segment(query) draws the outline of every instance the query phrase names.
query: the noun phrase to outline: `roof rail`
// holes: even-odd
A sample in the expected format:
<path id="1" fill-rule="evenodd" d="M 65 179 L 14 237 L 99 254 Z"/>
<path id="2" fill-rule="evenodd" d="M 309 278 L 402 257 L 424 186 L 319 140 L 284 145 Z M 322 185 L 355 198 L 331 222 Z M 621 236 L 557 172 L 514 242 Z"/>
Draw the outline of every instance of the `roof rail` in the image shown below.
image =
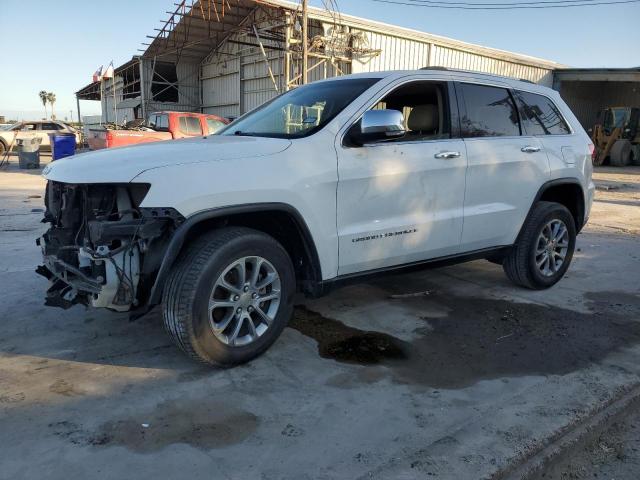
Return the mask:
<path id="1" fill-rule="evenodd" d="M 419 69 L 422 70 L 433 70 L 452 71 L 463 71 L 461 70 L 457 70 L 442 66 L 426 66 Z"/>
<path id="2" fill-rule="evenodd" d="M 427 70 L 446 71 L 455 72 L 470 73 L 490 76 L 494 77 L 498 77 L 516 80 L 532 84 L 537 84 L 529 79 L 511 77 L 504 75 L 476 71 L 463 69 L 458 69 L 441 66 L 427 66 L 425 67 L 421 67 L 420 70 Z"/>

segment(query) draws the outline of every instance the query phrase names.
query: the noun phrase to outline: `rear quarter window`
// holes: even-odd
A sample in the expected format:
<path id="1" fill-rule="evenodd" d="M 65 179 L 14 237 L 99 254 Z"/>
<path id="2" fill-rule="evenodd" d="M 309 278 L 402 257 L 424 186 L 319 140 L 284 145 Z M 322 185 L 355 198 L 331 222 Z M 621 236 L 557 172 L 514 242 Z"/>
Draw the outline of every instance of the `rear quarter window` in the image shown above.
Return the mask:
<path id="1" fill-rule="evenodd" d="M 529 135 L 554 135 L 567 134 L 571 133 L 569 126 L 559 110 L 552 100 L 544 96 L 527 92 L 518 91 L 516 95 L 519 106 L 524 132 Z"/>
<path id="2" fill-rule="evenodd" d="M 518 115 L 515 104 L 509 92 L 506 88 L 465 83 L 461 83 L 456 85 L 465 107 L 461 120 L 462 133 L 464 137 L 520 136 L 520 129 Z"/>

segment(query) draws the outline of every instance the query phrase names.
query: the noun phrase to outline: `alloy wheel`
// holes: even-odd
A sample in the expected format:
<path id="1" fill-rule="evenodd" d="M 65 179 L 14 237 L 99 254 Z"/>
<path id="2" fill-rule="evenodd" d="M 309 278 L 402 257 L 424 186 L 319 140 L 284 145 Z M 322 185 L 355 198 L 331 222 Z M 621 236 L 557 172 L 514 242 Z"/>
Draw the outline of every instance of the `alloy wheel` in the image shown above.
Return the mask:
<path id="1" fill-rule="evenodd" d="M 259 256 L 248 256 L 236 260 L 225 268 L 214 284 L 209 301 L 209 321 L 214 334 L 221 342 L 232 347 L 247 345 L 255 341 L 264 334 L 273 322 L 278 311 L 281 299 L 281 281 L 278 273 L 272 264 L 267 260 Z"/>
<path id="2" fill-rule="evenodd" d="M 539 270 L 544 276 L 549 277 L 557 273 L 561 268 L 565 261 L 569 246 L 569 232 L 564 222 L 558 219 L 553 219 L 544 225 L 536 241 L 535 260 L 536 265 Z"/>

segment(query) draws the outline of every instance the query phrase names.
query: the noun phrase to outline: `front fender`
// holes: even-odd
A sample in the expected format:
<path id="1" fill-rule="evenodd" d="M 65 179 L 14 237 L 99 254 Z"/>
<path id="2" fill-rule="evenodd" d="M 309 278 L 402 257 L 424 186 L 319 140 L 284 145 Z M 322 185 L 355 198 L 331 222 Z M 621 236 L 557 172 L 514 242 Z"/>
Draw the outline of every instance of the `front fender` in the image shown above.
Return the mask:
<path id="1" fill-rule="evenodd" d="M 300 213 L 292 206 L 282 203 L 261 203 L 259 204 L 249 204 L 218 208 L 202 211 L 187 218 L 174 233 L 166 250 L 159 270 L 150 293 L 147 305 L 151 307 L 160 303 L 165 282 L 191 231 L 199 224 L 213 219 L 227 217 L 233 215 L 271 211 L 281 211 L 293 216 L 301 232 L 308 257 L 312 259 L 313 268 L 316 272 L 314 276 L 319 282 L 322 278 L 321 268 L 316 247 L 309 230 Z"/>

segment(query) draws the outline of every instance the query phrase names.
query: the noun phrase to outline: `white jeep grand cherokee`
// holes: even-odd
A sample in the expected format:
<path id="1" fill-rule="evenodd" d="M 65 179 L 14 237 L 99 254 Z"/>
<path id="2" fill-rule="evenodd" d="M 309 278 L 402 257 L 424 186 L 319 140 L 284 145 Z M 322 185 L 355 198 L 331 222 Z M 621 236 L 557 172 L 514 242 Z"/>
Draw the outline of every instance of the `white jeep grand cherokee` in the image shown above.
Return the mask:
<path id="1" fill-rule="evenodd" d="M 37 271 L 51 280 L 46 303 L 64 307 L 77 303 L 121 311 L 143 312 L 160 303 L 166 328 L 179 347 L 193 358 L 210 364 L 229 365 L 250 360 L 268 348 L 283 330 L 292 313 L 292 298 L 296 290 L 317 296 L 337 282 L 355 276 L 413 265 L 485 258 L 502 265 L 508 277 L 517 285 L 538 290 L 557 283 L 570 265 L 577 235 L 587 220 L 593 196 L 590 138 L 555 91 L 531 83 L 483 74 L 429 69 L 352 75 L 309 84 L 283 94 L 232 123 L 218 135 L 181 141 L 98 151 L 55 162 L 43 171 L 48 180 L 45 218 L 52 226 L 40 240 L 45 262 Z"/>

